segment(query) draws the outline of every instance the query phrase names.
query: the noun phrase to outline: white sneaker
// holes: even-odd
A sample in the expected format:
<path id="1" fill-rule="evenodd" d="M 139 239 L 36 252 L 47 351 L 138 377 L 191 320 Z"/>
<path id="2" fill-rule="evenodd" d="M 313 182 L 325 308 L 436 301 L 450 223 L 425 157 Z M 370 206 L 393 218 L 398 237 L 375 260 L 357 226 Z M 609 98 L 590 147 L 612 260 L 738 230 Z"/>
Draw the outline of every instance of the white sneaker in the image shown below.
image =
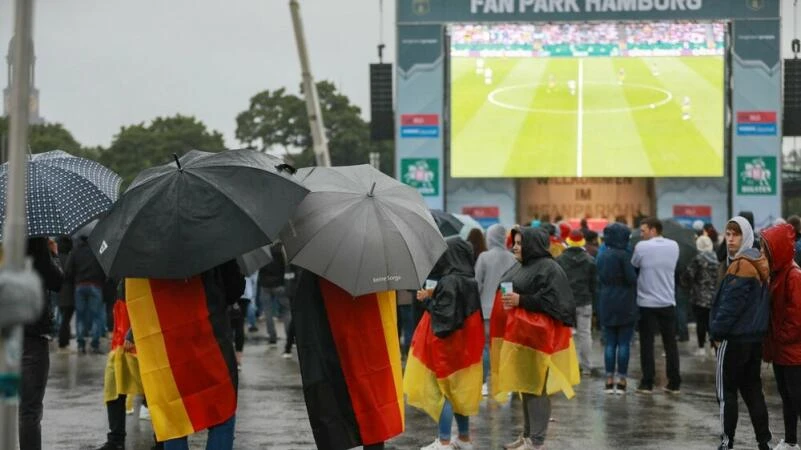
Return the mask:
<path id="1" fill-rule="evenodd" d="M 142 405 L 140 410 L 139 417 L 140 420 L 151 420 L 151 416 L 149 412 L 148 408 L 143 405 Z"/>
<path id="2" fill-rule="evenodd" d="M 437 437 L 432 443 L 427 446 L 419 448 L 421 449 L 419 450 L 453 450 L 454 448 L 452 444 L 445 445 L 441 443 L 441 442 Z"/>
<path id="3" fill-rule="evenodd" d="M 451 447 L 455 449 L 462 450 L 474 450 L 474 446 L 472 442 L 472 441 L 467 442 L 459 440 L 458 437 L 451 439 Z"/>
<path id="4" fill-rule="evenodd" d="M 488 383 L 484 383 L 482 387 L 482 396 L 487 397 L 489 394 L 489 388 L 487 384 Z"/>
<path id="5" fill-rule="evenodd" d="M 531 444 L 531 442 L 528 438 L 524 438 L 522 434 L 514 441 L 503 445 L 503 448 L 509 450 L 519 449 L 522 450 L 527 444 Z"/>
<path id="6" fill-rule="evenodd" d="M 797 450 L 800 448 L 798 444 L 791 445 L 787 443 L 782 439 L 779 443 L 774 449 L 775 450 Z"/>
<path id="7" fill-rule="evenodd" d="M 707 357 L 707 353 L 706 348 L 700 348 L 696 351 L 695 356 L 703 357 Z"/>

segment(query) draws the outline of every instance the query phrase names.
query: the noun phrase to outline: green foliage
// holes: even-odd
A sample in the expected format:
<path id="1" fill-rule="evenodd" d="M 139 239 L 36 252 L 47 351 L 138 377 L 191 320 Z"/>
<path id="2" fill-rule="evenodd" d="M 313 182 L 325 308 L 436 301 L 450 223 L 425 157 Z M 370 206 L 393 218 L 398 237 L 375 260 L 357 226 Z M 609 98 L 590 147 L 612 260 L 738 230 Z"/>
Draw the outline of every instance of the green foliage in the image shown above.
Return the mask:
<path id="1" fill-rule="evenodd" d="M 213 152 L 221 151 L 225 148 L 222 134 L 216 131 L 209 131 L 204 124 L 193 117 L 178 115 L 170 117 L 158 117 L 148 124 L 142 123 L 121 128 L 108 149 L 96 152 L 99 162 L 118 173 L 124 180 L 124 186 L 128 185 L 142 169 L 164 164 L 172 160 L 172 154 L 176 153 L 180 156 L 192 149 Z"/>
<path id="2" fill-rule="evenodd" d="M 312 140 L 306 112 L 304 99 L 298 95 L 288 94 L 284 88 L 273 91 L 263 91 L 251 98 L 249 109 L 237 115 L 236 137 L 245 144 L 266 151 L 282 151 L 286 153 L 286 159 L 297 167 L 315 166 Z M 324 81 L 317 84 L 318 91 L 331 159 L 333 165 L 346 165 L 365 164 L 369 162 L 369 153 L 376 152 L 381 154 L 380 167 L 382 171 L 391 175 L 393 171 L 393 145 L 390 141 L 377 143 L 370 140 L 369 124 L 361 118 L 361 110 L 356 106 L 351 104 L 348 97 L 338 92 L 332 83 Z"/>
<path id="3" fill-rule="evenodd" d="M 63 150 L 69 153 L 77 156 L 81 156 L 81 146 L 75 139 L 70 132 L 63 127 L 60 123 L 45 123 L 43 124 L 35 124 L 30 126 L 29 139 L 28 143 L 31 153 L 40 153 L 53 150 Z M 8 139 L 8 118 L 4 117 L 0 117 L 0 134 L 7 147 Z"/>

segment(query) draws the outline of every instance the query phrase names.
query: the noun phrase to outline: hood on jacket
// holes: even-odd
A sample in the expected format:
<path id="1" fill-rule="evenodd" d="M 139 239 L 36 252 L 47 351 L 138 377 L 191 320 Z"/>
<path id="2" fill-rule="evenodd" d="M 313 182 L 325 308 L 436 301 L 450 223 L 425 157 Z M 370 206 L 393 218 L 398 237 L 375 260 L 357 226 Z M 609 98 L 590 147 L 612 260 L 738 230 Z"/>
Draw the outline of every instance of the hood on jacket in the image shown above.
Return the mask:
<path id="1" fill-rule="evenodd" d="M 770 267 L 767 259 L 763 256 L 759 250 L 752 248 L 747 248 L 746 250 L 739 252 L 737 257 L 732 260 L 727 273 L 737 276 L 749 276 L 749 271 L 751 276 L 755 275 L 747 267 L 742 266 L 742 261 L 750 264 L 755 270 L 760 282 L 765 283 L 770 279 Z"/>
<path id="2" fill-rule="evenodd" d="M 572 269 L 580 267 L 587 262 L 587 256 L 589 256 L 586 250 L 581 247 L 569 247 L 563 252 L 557 260 L 565 269 Z"/>
<path id="3" fill-rule="evenodd" d="M 734 222 L 738 224 L 743 234 L 742 244 L 738 252 L 734 255 L 729 255 L 730 258 L 735 258 L 739 256 L 749 249 L 753 248 L 754 240 L 754 232 L 752 227 L 749 221 L 744 217 L 740 216 L 736 216 L 731 219 L 728 223 Z"/>
<path id="4" fill-rule="evenodd" d="M 792 225 L 788 224 L 783 224 L 770 227 L 761 233 L 762 238 L 768 250 L 772 272 L 777 272 L 792 264 L 794 260 L 795 246 L 795 231 Z"/>
<path id="5" fill-rule="evenodd" d="M 541 228 L 532 228 L 524 227 L 519 230 L 513 230 L 512 235 L 513 241 L 516 234 L 521 233 L 521 247 L 522 264 L 525 265 L 536 259 L 547 257 L 552 258 L 550 251 L 550 237 L 547 231 Z"/>
<path id="6" fill-rule="evenodd" d="M 470 277 L 475 276 L 474 271 L 473 250 L 471 245 L 459 237 L 452 237 L 446 240 L 447 248 L 445 252 L 437 262 L 432 270 L 431 275 L 438 278 L 453 274 Z"/>
<path id="7" fill-rule="evenodd" d="M 607 247 L 625 250 L 628 246 L 631 234 L 631 230 L 625 225 L 618 223 L 614 223 L 604 228 L 604 241 Z"/>
<path id="8" fill-rule="evenodd" d="M 486 235 L 487 247 L 489 249 L 498 248 L 502 249 L 506 252 L 505 240 L 506 242 L 506 229 L 502 225 L 498 224 L 491 225 L 488 230 Z"/>

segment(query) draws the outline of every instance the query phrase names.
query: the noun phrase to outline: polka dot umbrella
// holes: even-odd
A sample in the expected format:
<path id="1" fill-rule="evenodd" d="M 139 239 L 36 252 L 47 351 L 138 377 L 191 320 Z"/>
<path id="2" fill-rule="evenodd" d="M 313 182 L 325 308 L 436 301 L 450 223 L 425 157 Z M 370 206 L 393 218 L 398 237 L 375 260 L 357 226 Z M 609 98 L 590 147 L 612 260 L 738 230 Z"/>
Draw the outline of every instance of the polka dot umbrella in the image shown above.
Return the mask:
<path id="1" fill-rule="evenodd" d="M 27 231 L 29 236 L 47 236 L 70 235 L 92 219 L 109 210 L 118 197 L 121 178 L 111 170 L 94 161 L 73 156 L 63 151 L 57 150 L 29 156 L 26 191 L 26 205 Z M 0 240 L 5 225 L 8 178 L 8 164 L 4 163 L 0 168 Z"/>

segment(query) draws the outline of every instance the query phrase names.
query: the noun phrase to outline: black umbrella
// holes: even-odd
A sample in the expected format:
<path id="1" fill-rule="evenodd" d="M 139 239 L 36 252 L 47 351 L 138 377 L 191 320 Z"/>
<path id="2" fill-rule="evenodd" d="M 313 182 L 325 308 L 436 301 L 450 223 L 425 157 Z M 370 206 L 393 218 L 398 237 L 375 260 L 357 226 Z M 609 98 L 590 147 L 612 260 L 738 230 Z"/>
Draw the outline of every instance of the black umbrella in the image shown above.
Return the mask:
<path id="1" fill-rule="evenodd" d="M 458 236 L 464 226 L 463 222 L 450 213 L 440 210 L 432 209 L 430 212 L 436 223 L 439 230 L 444 237 Z"/>
<path id="2" fill-rule="evenodd" d="M 27 231 L 28 236 L 47 236 L 70 235 L 87 222 L 110 209 L 118 197 L 121 178 L 115 173 L 95 161 L 73 156 L 63 151 L 57 150 L 30 156 L 27 166 L 26 201 Z M 8 162 L 0 166 L 0 240 L 4 229 L 6 213 L 6 193 L 8 181 Z"/>
<path id="3" fill-rule="evenodd" d="M 99 222 L 90 236 L 90 244 L 107 274 L 112 277 L 183 278 L 197 274 L 267 244 L 274 239 L 308 191 L 289 173 L 295 171 L 278 159 L 253 150 L 231 150 L 218 153 L 208 153 L 194 150 L 172 163 L 146 170 L 139 174 L 108 215 Z"/>
<path id="4" fill-rule="evenodd" d="M 271 245 L 265 245 L 240 256 L 236 258 L 241 273 L 246 276 L 250 275 L 268 264 L 273 260 L 271 252 Z"/>
<path id="5" fill-rule="evenodd" d="M 311 192 L 301 204 L 281 235 L 288 256 L 293 264 L 305 268 L 337 285 L 354 296 L 391 290 L 418 290 L 447 246 L 418 191 L 382 173 L 368 165 L 343 167 L 301 169 L 298 175 Z"/>
<path id="6" fill-rule="evenodd" d="M 673 219 L 662 219 L 663 229 L 663 237 L 674 240 L 678 243 L 680 252 L 679 256 L 679 260 L 677 264 L 677 270 L 680 274 L 688 267 L 690 263 L 697 254 L 696 239 L 696 233 L 691 229 L 685 227 Z M 631 237 L 633 246 L 637 244 L 641 239 L 641 235 L 639 230 L 634 230 Z"/>

